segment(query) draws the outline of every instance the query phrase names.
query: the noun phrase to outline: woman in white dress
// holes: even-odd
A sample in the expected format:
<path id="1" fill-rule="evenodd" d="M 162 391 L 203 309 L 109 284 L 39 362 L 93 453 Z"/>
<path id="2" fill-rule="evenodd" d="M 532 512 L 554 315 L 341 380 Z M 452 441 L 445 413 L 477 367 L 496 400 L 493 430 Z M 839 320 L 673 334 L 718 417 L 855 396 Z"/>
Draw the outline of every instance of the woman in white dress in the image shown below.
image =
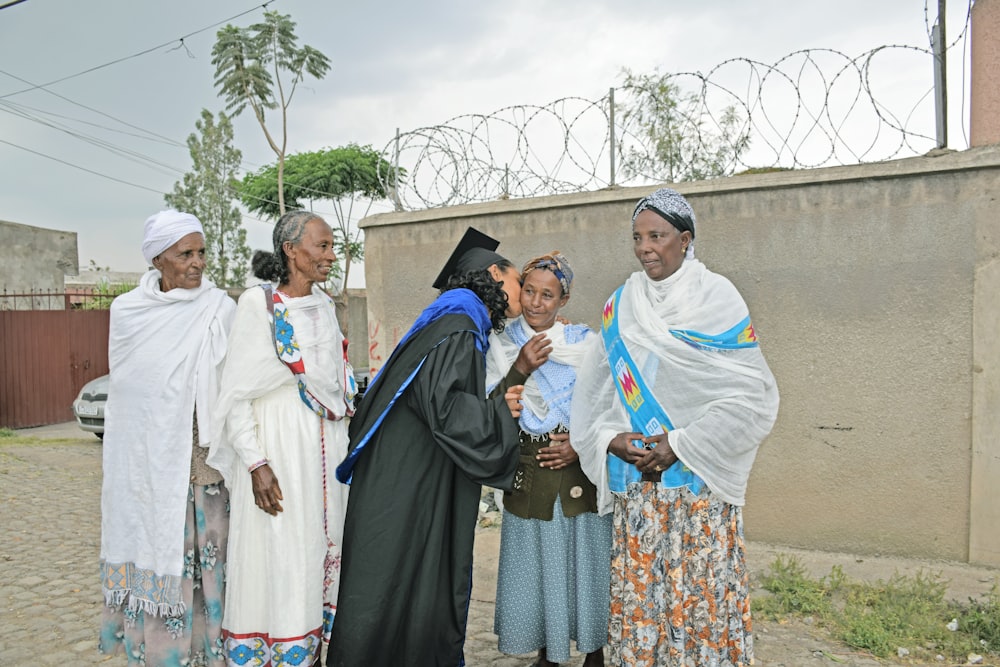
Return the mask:
<path id="1" fill-rule="evenodd" d="M 226 432 L 214 441 L 209 461 L 223 473 L 231 492 L 230 560 L 227 572 L 226 612 L 223 623 L 226 655 L 231 665 L 313 664 L 320 660 L 322 640 L 328 640 L 334 617 L 339 583 L 341 542 L 349 487 L 336 481 L 333 470 L 347 453 L 347 421 L 352 398 L 347 389 L 353 383 L 332 299 L 315 284 L 325 281 L 335 261 L 332 230 L 323 219 L 307 211 L 291 211 L 280 218 L 273 233 L 274 251 L 254 253 L 253 273 L 267 283 L 249 289 L 240 297 L 224 369 L 218 411 Z"/>

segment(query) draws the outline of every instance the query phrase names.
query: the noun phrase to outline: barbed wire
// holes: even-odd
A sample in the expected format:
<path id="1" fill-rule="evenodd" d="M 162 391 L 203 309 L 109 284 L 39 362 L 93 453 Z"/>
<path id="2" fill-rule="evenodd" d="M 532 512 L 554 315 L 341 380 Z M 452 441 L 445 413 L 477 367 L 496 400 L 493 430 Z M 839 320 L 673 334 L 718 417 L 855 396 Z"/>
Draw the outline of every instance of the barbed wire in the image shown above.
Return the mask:
<path id="1" fill-rule="evenodd" d="M 382 158 L 398 171 L 380 175 L 399 211 L 504 199 L 596 190 L 612 186 L 726 176 L 750 170 L 801 169 L 879 161 L 922 154 L 936 147 L 932 77 L 934 53 L 928 48 L 887 44 L 853 57 L 832 49 L 799 49 L 770 64 L 746 58 L 726 60 L 705 73 L 684 72 L 635 76 L 628 72 L 623 83 L 598 100 L 570 96 L 542 105 L 508 106 L 492 113 L 459 115 L 441 124 L 399 133 L 382 148 Z M 949 50 L 965 39 L 968 22 Z"/>

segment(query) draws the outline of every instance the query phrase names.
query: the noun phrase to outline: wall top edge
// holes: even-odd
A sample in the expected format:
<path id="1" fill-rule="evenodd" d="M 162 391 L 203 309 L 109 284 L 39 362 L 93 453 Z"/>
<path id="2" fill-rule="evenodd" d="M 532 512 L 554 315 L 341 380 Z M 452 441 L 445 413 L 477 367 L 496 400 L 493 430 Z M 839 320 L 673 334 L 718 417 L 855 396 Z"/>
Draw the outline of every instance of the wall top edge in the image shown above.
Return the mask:
<path id="1" fill-rule="evenodd" d="M 60 234 L 77 236 L 77 232 L 73 231 L 57 229 L 4 220 L 0 220 L 0 228 L 17 228 L 26 229 L 51 234 Z"/>
<path id="2" fill-rule="evenodd" d="M 740 175 L 709 180 L 624 187 L 614 186 L 594 191 L 509 199 L 411 211 L 381 213 L 364 218 L 359 224 L 362 229 L 447 219 L 483 217 L 496 214 L 577 206 L 583 204 L 634 202 L 657 187 L 669 186 L 686 195 L 797 187 L 813 184 L 889 179 L 924 174 L 1000 168 L 1000 143 L 958 151 L 935 149 L 922 156 L 855 165 Z"/>

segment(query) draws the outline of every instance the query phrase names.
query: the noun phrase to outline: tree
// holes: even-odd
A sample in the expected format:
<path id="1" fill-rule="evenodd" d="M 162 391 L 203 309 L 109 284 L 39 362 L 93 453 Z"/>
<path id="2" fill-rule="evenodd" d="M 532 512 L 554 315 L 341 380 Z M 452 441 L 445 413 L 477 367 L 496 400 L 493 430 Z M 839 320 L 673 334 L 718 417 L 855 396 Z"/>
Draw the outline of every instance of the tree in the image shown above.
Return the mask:
<path id="1" fill-rule="evenodd" d="M 319 80 L 323 78 L 330 68 L 330 61 L 323 53 L 307 45 L 299 47 L 294 23 L 289 16 L 273 11 L 264 11 L 264 21 L 243 29 L 228 25 L 218 31 L 211 64 L 216 65 L 215 84 L 227 104 L 226 111 L 238 116 L 248 106 L 252 109 L 269 145 L 277 156 L 278 203 L 280 214 L 285 212 L 283 181 L 287 140 L 287 111 L 298 85 L 307 74 Z M 269 110 L 280 110 L 281 125 L 280 144 L 268 129 L 264 112 Z M 282 76 L 289 77 L 287 91 Z"/>
<path id="2" fill-rule="evenodd" d="M 187 143 L 193 164 L 193 170 L 185 174 L 182 181 L 175 183 L 173 193 L 165 196 L 166 205 L 197 216 L 205 229 L 207 276 L 219 287 L 243 287 L 246 282 L 250 253 L 240 210 L 234 203 L 240 183 L 236 176 L 242 160 L 242 153 L 233 146 L 233 128 L 230 120 L 223 112 L 219 113 L 217 123 L 209 110 L 203 108 L 200 120 L 196 122 L 196 132 L 188 137 Z"/>
<path id="3" fill-rule="evenodd" d="M 281 201 L 290 208 L 306 208 L 302 201 L 309 200 L 308 208 L 312 211 L 312 203 L 318 200 L 331 201 L 336 218 L 334 229 L 337 257 L 343 261 L 343 270 L 338 266 L 334 277 L 342 278 L 346 287 L 352 262 L 363 259 L 363 247 L 360 230 L 351 230 L 351 222 L 354 218 L 354 204 L 361 198 L 367 199 L 366 208 L 361 217 L 365 216 L 375 200 L 388 198 L 386 187 L 378 175 L 392 173 L 392 166 L 369 146 L 359 146 L 353 143 L 342 147 L 289 155 L 285 160 L 283 181 L 279 181 L 279 165 L 268 165 L 244 177 L 240 190 L 240 197 L 244 205 L 252 212 L 266 218 L 277 219 L 282 213 Z"/>
<path id="4" fill-rule="evenodd" d="M 616 111 L 621 114 L 623 126 L 636 137 L 642 145 L 624 150 L 622 168 L 626 178 L 641 176 L 669 182 L 704 179 L 732 175 L 742 154 L 748 149 L 750 141 L 749 125 L 733 106 L 725 107 L 717 117 L 708 113 L 704 99 L 695 93 L 684 94 L 678 85 L 670 80 L 671 75 L 659 73 L 636 75 L 626 68 L 623 72 L 624 80 L 621 87 L 626 93 L 627 102 L 618 105 Z M 716 126 L 712 130 L 706 121 Z"/>

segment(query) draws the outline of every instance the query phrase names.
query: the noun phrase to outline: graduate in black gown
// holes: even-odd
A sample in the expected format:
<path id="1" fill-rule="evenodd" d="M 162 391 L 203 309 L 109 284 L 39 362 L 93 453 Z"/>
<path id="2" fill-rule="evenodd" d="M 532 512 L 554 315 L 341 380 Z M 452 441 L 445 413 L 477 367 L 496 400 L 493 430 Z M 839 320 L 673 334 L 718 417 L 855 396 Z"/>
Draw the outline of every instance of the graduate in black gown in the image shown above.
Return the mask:
<path id="1" fill-rule="evenodd" d="M 504 318 L 519 315 L 520 274 L 510 262 L 494 252 L 499 243 L 470 227 L 433 286 L 443 291 L 404 336 L 367 391 L 351 422 L 349 455 L 338 468 L 337 477 L 351 486 L 345 525 L 340 593 L 327 659 L 328 667 L 461 666 L 472 579 L 472 553 L 482 484 L 509 489 L 519 458 L 518 425 L 503 395 L 486 398 L 484 357 L 490 330 L 502 330 Z"/>

